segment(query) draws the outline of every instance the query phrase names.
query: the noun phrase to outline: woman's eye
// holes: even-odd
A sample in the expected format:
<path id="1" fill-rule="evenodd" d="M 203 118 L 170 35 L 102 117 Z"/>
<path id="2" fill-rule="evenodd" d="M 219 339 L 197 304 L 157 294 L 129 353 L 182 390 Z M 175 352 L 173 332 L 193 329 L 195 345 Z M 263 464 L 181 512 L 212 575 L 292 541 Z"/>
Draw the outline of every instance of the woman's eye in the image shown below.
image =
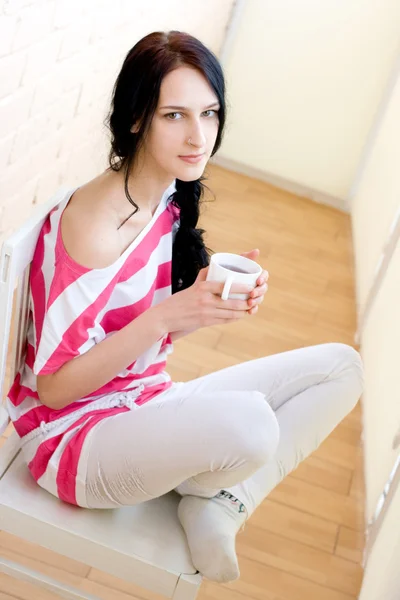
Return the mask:
<path id="1" fill-rule="evenodd" d="M 164 116 L 169 120 L 173 120 L 171 121 L 177 120 L 181 120 L 179 119 L 174 117 L 177 115 L 183 116 L 182 115 L 182 113 L 176 112 L 172 112 L 174 113 L 169 113 Z M 211 110 L 211 109 L 203 112 L 202 114 L 208 116 L 206 117 L 211 117 L 218 113 L 217 112 L 216 110 Z"/>

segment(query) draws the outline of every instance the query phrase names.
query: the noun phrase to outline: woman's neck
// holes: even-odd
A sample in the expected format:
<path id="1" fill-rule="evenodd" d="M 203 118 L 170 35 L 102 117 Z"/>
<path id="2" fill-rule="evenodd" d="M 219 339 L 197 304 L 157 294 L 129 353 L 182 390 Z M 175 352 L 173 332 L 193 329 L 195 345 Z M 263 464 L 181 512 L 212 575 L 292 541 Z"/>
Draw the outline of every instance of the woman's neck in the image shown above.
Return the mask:
<path id="1" fill-rule="evenodd" d="M 140 210 L 150 212 L 154 214 L 165 191 L 174 181 L 175 179 L 166 173 L 161 173 L 156 175 L 154 169 L 150 171 L 143 166 L 140 170 L 136 169 L 131 169 L 128 180 L 128 192 L 135 203 L 139 206 Z M 120 191 L 121 204 L 120 208 L 124 211 L 128 202 L 125 193 L 125 170 L 121 170 L 113 173 L 116 177 L 116 184 Z"/>

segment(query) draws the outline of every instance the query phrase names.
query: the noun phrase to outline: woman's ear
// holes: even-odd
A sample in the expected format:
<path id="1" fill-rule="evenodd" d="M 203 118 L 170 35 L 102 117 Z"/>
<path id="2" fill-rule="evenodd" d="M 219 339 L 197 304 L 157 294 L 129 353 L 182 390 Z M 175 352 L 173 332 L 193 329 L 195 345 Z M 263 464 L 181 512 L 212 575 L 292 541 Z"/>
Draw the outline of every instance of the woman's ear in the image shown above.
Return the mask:
<path id="1" fill-rule="evenodd" d="M 131 133 L 137 133 L 139 130 L 142 124 L 142 121 L 139 119 L 132 124 L 131 129 L 130 128 Z"/>

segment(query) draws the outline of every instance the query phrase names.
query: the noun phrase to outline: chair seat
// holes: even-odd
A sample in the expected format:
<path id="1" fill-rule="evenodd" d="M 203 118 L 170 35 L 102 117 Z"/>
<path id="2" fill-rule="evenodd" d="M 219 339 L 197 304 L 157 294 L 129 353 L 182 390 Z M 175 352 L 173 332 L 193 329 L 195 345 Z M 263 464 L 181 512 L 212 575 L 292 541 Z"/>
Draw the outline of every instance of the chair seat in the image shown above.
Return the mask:
<path id="1" fill-rule="evenodd" d="M 136 506 L 113 509 L 86 509 L 66 504 L 38 486 L 31 475 L 20 452 L 0 482 L 0 528 L 27 540 L 136 584 L 149 588 L 149 579 L 153 581 L 152 590 L 171 597 L 180 574 L 193 574 L 197 572 L 192 563 L 185 535 L 177 516 L 177 507 L 180 497 L 174 492 Z"/>

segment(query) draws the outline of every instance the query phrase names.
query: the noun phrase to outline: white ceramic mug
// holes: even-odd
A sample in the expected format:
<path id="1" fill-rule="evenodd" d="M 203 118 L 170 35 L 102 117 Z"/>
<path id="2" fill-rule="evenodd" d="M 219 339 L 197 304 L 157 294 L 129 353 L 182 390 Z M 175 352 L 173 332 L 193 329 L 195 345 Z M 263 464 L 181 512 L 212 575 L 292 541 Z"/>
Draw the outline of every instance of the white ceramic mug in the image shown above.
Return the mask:
<path id="1" fill-rule="evenodd" d="M 229 293 L 233 283 L 237 283 L 256 286 L 256 282 L 262 273 L 263 268 L 254 261 L 245 257 L 231 253 L 216 253 L 211 256 L 209 268 L 207 276 L 207 280 L 216 281 L 225 283 L 221 297 L 223 300 L 232 299 L 240 299 L 245 300 L 249 298 L 250 294 Z"/>

